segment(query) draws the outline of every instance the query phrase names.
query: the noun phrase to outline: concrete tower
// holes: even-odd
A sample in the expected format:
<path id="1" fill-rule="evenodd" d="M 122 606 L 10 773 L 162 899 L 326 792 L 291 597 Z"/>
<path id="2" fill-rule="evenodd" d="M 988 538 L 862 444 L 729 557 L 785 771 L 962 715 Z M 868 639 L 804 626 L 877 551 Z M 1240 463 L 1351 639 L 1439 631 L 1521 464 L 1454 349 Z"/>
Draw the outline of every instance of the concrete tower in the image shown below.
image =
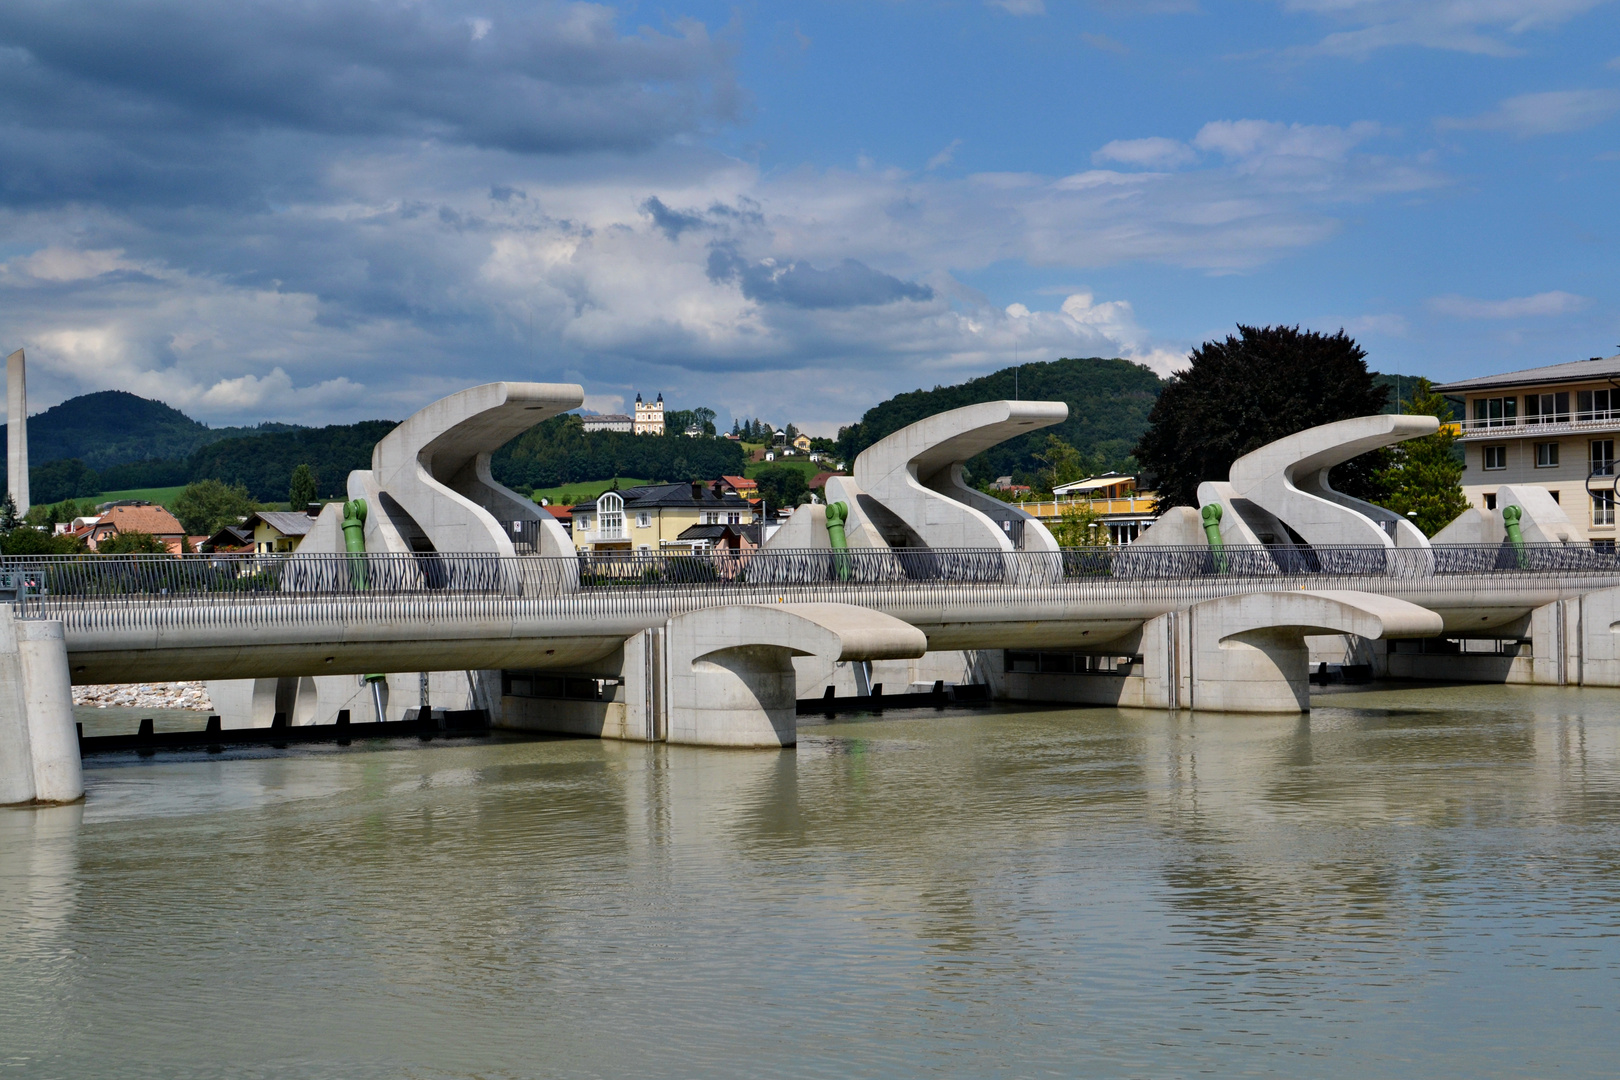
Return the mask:
<path id="1" fill-rule="evenodd" d="M 18 349 L 7 358 L 8 434 L 8 489 L 14 500 L 18 516 L 25 515 L 30 506 L 27 442 L 27 416 L 25 358 L 23 349 Z"/>

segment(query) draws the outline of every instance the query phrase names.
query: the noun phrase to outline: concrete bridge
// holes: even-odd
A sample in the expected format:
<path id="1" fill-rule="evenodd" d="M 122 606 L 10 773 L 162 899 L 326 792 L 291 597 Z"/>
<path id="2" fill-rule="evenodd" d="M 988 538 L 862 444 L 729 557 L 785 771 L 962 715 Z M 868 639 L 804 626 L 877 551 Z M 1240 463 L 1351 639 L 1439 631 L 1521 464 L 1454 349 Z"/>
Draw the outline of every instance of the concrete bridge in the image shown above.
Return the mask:
<path id="1" fill-rule="evenodd" d="M 377 445 L 371 469 L 350 474 L 348 505 L 329 504 L 293 556 L 118 557 L 9 560 L 4 570 L 16 600 L 0 609 L 0 803 L 73 799 L 82 794 L 69 684 L 209 678 L 217 702 L 236 699 L 227 724 L 267 724 L 272 711 L 315 724 L 368 691 L 359 678 L 373 672 L 435 672 L 506 727 L 710 745 L 781 746 L 795 742 L 795 699 L 818 686 L 861 681 L 873 664 L 994 683 L 1002 696 L 1176 709 L 1306 711 L 1312 646 L 1355 651 L 1377 641 L 1452 639 L 1531 641 L 1531 657 L 1491 655 L 1472 675 L 1620 686 L 1620 569 L 1613 555 L 1595 552 L 1550 499 L 1503 503 L 1498 517 L 1459 521 L 1469 543 L 1432 543 L 1394 514 L 1333 492 L 1328 470 L 1359 452 L 1435 431 L 1433 418 L 1373 416 L 1310 430 L 1254 452 L 1200 491 L 1201 507 L 1172 510 L 1128 548 L 1061 550 L 1039 521 L 964 484 L 963 462 L 999 441 L 1064 419 L 1062 403 L 992 402 L 929 418 L 874 445 L 827 488 L 831 504 L 805 506 L 761 551 L 582 558 L 548 513 L 491 478 L 489 454 L 536 421 L 580 404 L 579 386 L 498 383 L 461 392 L 413 416 Z M 1012 670 L 993 661 L 1003 649 L 1069 656 L 1068 670 Z M 539 685 L 549 672 L 595 685 L 594 695 L 515 693 L 511 684 Z M 1384 670 L 1424 675 L 1424 654 L 1385 654 Z"/>

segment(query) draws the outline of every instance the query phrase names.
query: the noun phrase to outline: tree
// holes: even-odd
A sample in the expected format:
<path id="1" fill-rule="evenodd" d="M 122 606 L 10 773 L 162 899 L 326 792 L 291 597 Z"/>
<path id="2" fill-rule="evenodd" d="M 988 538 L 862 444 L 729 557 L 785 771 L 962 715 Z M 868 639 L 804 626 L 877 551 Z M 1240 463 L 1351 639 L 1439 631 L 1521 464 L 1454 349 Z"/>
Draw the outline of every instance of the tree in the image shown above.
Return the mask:
<path id="1" fill-rule="evenodd" d="M 1066 507 L 1057 521 L 1049 524 L 1049 529 L 1061 548 L 1092 547 L 1108 546 L 1111 536 L 1099 513 L 1086 502 L 1072 504 Z"/>
<path id="2" fill-rule="evenodd" d="M 1197 486 L 1204 481 L 1225 481 L 1234 460 L 1272 441 L 1317 425 L 1380 412 L 1387 404 L 1388 389 L 1377 386 L 1365 363 L 1365 352 L 1341 330 L 1332 336 L 1293 327 L 1253 327 L 1238 325 L 1239 335 L 1205 343 L 1190 355 L 1190 366 L 1170 379 L 1148 416 L 1148 428 L 1135 448 L 1135 456 L 1157 488 L 1159 513 L 1176 506 L 1197 506 Z M 1337 490 L 1377 503 L 1383 495 L 1373 474 L 1384 464 L 1381 453 L 1364 455 L 1335 469 L 1330 479 Z"/>
<path id="3" fill-rule="evenodd" d="M 1047 492 L 1059 485 L 1083 478 L 1087 472 L 1087 463 L 1079 450 L 1055 435 L 1048 435 L 1044 449 L 1033 456 L 1046 466 L 1040 473 Z"/>
<path id="4" fill-rule="evenodd" d="M 88 550 L 82 539 L 65 535 L 57 536 L 46 531 L 22 525 L 0 538 L 0 553 L 13 556 L 74 554 L 83 553 Z"/>
<path id="5" fill-rule="evenodd" d="M 151 534 L 135 530 L 120 532 L 113 537 L 98 544 L 97 550 L 98 554 L 169 554 L 169 550 L 162 540 Z"/>
<path id="6" fill-rule="evenodd" d="M 290 508 L 295 511 L 303 509 L 318 498 L 318 487 L 316 475 L 307 463 L 301 463 L 292 471 L 289 492 Z"/>
<path id="7" fill-rule="evenodd" d="M 1456 436 L 1444 427 L 1453 420 L 1451 409 L 1444 396 L 1434 392 L 1428 379 L 1420 377 L 1402 411 L 1408 414 L 1436 416 L 1443 428 L 1434 435 L 1405 441 L 1389 449 L 1389 465 L 1378 473 L 1379 482 L 1389 491 L 1381 504 L 1403 515 L 1414 515 L 1411 520 L 1428 536 L 1433 536 L 1470 506 L 1461 488 L 1463 465 L 1455 449 Z"/>
<path id="8" fill-rule="evenodd" d="M 809 501 L 809 491 L 803 471 L 785 466 L 771 466 L 759 471 L 754 478 L 761 496 L 765 499 L 768 510 L 773 511 L 783 508 L 790 508 Z"/>
<path id="9" fill-rule="evenodd" d="M 223 526 L 236 524 L 260 508 L 242 484 L 228 486 L 217 480 L 201 480 L 188 485 L 175 500 L 171 508 L 187 533 L 195 535 L 211 535 Z"/>
<path id="10" fill-rule="evenodd" d="M 3 501 L 0 505 L 0 534 L 9 534 L 18 528 L 20 523 L 16 501 L 8 491 Z"/>

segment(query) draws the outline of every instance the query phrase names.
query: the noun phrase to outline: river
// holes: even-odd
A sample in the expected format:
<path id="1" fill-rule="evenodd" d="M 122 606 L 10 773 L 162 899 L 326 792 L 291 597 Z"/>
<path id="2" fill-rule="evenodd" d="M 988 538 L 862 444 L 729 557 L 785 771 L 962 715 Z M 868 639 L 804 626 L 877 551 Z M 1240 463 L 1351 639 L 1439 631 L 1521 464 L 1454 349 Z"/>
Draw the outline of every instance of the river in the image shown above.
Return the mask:
<path id="1" fill-rule="evenodd" d="M 82 806 L 0 812 L 0 1077 L 749 1077 L 1614 1076 L 1620 1041 L 1620 691 L 1416 686 L 1321 695 L 1310 718 L 1052 709 L 916 712 L 803 726 L 796 751 L 750 753 L 562 739 L 423 746 L 411 742 L 91 762 Z"/>

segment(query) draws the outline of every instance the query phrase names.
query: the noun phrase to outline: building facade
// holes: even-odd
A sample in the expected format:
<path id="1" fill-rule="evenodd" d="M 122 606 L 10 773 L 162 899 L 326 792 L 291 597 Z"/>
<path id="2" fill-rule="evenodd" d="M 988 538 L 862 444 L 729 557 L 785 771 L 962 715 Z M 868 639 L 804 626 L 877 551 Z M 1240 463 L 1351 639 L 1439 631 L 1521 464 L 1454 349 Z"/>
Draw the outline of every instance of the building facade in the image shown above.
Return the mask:
<path id="1" fill-rule="evenodd" d="M 695 482 L 687 484 L 659 484 L 606 492 L 593 503 L 573 507 L 572 536 L 576 549 L 596 553 L 619 552 L 654 552 L 672 549 L 703 550 L 714 545 L 715 534 L 689 531 L 695 526 L 746 526 L 753 523 L 753 508 L 726 485 Z"/>
<path id="2" fill-rule="evenodd" d="M 631 433 L 634 429 L 634 422 L 631 416 L 620 414 L 603 414 L 582 417 L 584 431 L 588 433 L 602 431 L 610 431 L 626 433 Z"/>
<path id="3" fill-rule="evenodd" d="M 1620 437 L 1620 359 L 1618 355 L 1436 385 L 1436 391 L 1464 400 L 1464 414 L 1458 425 L 1465 455 L 1464 494 L 1479 509 L 1495 509 L 1496 488 L 1505 484 L 1530 484 L 1546 488 L 1571 520 L 1584 524 L 1594 546 L 1612 548 L 1615 541 L 1615 449 Z"/>
<path id="4" fill-rule="evenodd" d="M 639 392 L 636 399 L 633 425 L 634 435 L 663 435 L 665 431 L 665 407 L 660 393 L 654 403 L 644 403 Z"/>

